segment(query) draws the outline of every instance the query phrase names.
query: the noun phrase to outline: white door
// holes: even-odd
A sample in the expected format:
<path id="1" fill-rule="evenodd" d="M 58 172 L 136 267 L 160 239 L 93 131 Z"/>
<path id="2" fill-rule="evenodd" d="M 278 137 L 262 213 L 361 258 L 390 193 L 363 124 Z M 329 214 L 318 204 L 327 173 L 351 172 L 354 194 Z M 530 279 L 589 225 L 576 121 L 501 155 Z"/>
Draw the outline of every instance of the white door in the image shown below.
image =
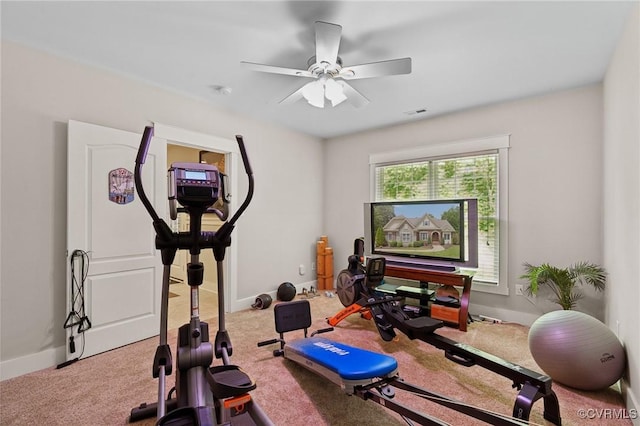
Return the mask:
<path id="1" fill-rule="evenodd" d="M 76 351 L 72 354 L 67 344 L 67 359 L 90 356 L 159 334 L 160 305 L 162 273 L 160 252 L 155 249 L 155 235 L 150 218 L 140 201 L 138 193 L 131 190 L 136 155 L 141 138 L 139 134 L 70 120 L 68 127 L 68 164 L 67 263 L 71 282 L 70 257 L 75 250 L 82 250 L 90 261 L 85 280 L 81 279 L 80 262 L 76 263 L 76 282 L 73 290 L 70 282 L 67 286 L 67 301 L 69 313 L 82 313 L 78 297 L 83 294 L 85 314 L 92 326 L 84 332 L 84 344 L 77 327 L 67 328 L 67 341 L 74 335 Z M 166 191 L 166 140 L 153 138 L 142 172 L 145 192 L 161 217 L 166 217 L 167 196 Z"/>

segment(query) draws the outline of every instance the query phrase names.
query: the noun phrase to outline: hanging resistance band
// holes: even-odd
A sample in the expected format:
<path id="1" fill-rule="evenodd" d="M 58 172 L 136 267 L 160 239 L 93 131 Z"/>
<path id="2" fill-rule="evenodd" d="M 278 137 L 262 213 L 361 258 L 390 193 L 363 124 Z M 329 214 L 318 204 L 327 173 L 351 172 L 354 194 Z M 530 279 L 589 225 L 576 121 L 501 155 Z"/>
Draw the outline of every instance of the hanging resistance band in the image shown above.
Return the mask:
<path id="1" fill-rule="evenodd" d="M 73 334 L 73 327 L 77 326 L 77 334 L 82 334 L 84 338 L 84 332 L 90 329 L 92 326 L 91 322 L 86 314 L 85 307 L 85 282 L 88 274 L 89 266 L 89 258 L 87 252 L 80 250 L 74 250 L 70 258 L 71 280 L 71 288 L 70 311 L 64 323 L 64 329 L 72 328 L 72 335 L 69 339 L 70 349 L 71 353 L 75 352 L 75 346 Z M 84 349 L 84 339 L 83 341 L 83 351 Z M 79 271 L 76 267 L 79 266 Z"/>

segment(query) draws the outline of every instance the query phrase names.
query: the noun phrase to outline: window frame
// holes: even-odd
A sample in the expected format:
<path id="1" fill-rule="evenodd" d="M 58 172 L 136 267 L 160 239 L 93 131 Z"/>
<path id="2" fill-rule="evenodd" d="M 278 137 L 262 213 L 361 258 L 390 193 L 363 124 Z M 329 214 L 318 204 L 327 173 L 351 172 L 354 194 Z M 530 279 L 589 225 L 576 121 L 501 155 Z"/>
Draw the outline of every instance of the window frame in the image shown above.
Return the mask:
<path id="1" fill-rule="evenodd" d="M 371 202 L 376 201 L 376 167 L 397 164 L 430 160 L 446 157 L 477 155 L 498 152 L 498 216 L 499 262 L 498 283 L 496 284 L 473 281 L 472 290 L 486 293 L 504 295 L 509 295 L 508 276 L 508 178 L 508 151 L 510 147 L 510 134 L 435 144 L 415 148 L 369 154 L 370 190 L 369 198 Z"/>

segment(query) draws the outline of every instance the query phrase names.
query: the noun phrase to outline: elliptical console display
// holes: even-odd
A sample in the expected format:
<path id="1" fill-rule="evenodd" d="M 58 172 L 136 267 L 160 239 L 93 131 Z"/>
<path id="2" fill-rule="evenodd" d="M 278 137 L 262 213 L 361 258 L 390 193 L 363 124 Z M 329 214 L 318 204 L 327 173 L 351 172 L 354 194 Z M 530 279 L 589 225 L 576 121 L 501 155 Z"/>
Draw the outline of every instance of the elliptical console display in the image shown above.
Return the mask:
<path id="1" fill-rule="evenodd" d="M 227 205 L 229 201 L 225 196 L 225 175 L 218 170 L 216 166 L 202 163 L 194 163 L 174 162 L 168 172 L 168 194 L 171 219 L 175 220 L 179 211 L 177 204 L 187 207 L 205 208 L 207 213 L 214 213 L 223 221 L 227 219 L 228 212 Z M 222 209 L 212 207 L 222 203 Z"/>
<path id="2" fill-rule="evenodd" d="M 218 199 L 220 180 L 218 169 L 214 165 L 191 163 L 173 163 L 169 173 L 169 199 L 174 198 L 183 205 L 193 205 L 212 206 Z M 172 194 L 172 189 L 176 192 Z"/>

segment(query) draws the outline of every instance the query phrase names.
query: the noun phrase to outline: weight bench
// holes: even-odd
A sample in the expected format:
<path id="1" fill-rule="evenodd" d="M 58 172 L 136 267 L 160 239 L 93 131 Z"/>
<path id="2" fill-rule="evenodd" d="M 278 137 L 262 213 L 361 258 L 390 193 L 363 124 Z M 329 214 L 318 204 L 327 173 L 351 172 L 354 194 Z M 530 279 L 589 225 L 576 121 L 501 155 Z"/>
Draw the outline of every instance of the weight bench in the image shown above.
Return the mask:
<path id="1" fill-rule="evenodd" d="M 284 348 L 284 357 L 300 364 L 341 387 L 347 394 L 351 395 L 357 387 L 372 384 L 386 378 L 392 378 L 397 376 L 397 362 L 393 357 L 350 346 L 319 337 L 313 337 L 305 339 L 300 339 L 287 344 Z"/>
<path id="2" fill-rule="evenodd" d="M 422 398 L 439 404 L 493 425 L 524 425 L 528 423 L 506 416 L 481 409 L 405 382 L 398 374 L 398 364 L 396 358 L 316 336 L 318 334 L 332 331 L 333 327 L 323 329 L 313 332 L 308 338 L 307 331 L 312 322 L 309 300 L 299 300 L 280 303 L 274 307 L 275 327 L 281 337 L 257 343 L 260 347 L 280 342 L 280 348 L 273 351 L 274 356 L 281 356 L 300 365 L 338 385 L 349 395 L 354 395 L 366 400 L 371 400 L 401 415 L 407 420 L 413 420 L 422 425 L 446 425 L 441 420 L 417 411 L 393 400 L 396 390 L 402 390 Z M 304 329 L 304 338 L 288 342 L 284 341 L 284 333 Z M 421 324 L 415 326 L 434 327 L 431 323 Z"/>

